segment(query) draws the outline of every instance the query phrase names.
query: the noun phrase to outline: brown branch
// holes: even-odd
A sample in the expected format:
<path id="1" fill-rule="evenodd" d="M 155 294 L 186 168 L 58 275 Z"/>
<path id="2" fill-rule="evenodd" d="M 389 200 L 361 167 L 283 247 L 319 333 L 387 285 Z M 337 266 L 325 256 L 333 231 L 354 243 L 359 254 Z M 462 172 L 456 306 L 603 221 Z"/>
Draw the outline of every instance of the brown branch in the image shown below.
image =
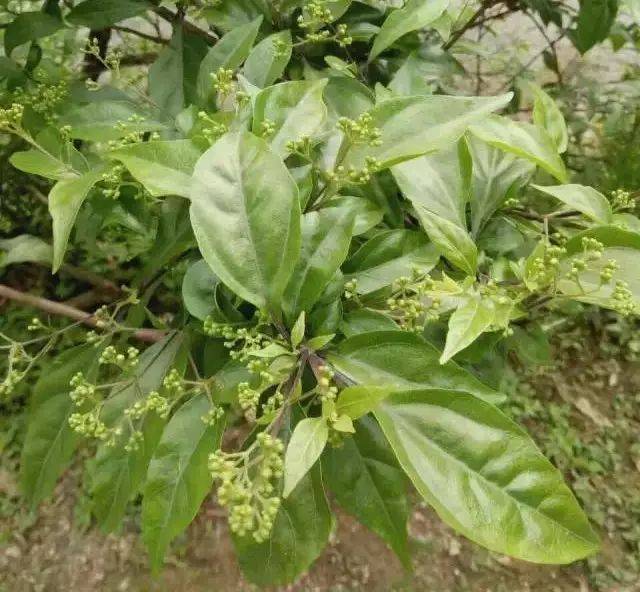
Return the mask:
<path id="1" fill-rule="evenodd" d="M 480 7 L 461 28 L 453 32 L 450 38 L 443 44 L 442 49 L 447 50 L 453 46 L 465 32 L 481 23 L 483 23 L 487 21 L 489 17 L 485 17 L 485 12 L 490 8 L 499 2 L 499 0 L 488 0 L 482 3 Z"/>
<path id="2" fill-rule="evenodd" d="M 190 33 L 201 37 L 211 44 L 215 44 L 220 39 L 213 32 L 202 29 L 196 25 L 184 19 L 182 23 L 184 30 Z M 178 20 L 180 15 L 165 7 L 159 6 L 152 9 L 158 15 L 169 22 L 173 23 Z"/>
<path id="3" fill-rule="evenodd" d="M 133 28 L 119 25 L 120 26 L 113 26 L 112 28 L 120 33 L 126 33 L 131 34 L 150 41 L 160 44 L 168 44 L 169 40 L 149 34 L 143 32 Z"/>
<path id="4" fill-rule="evenodd" d="M 24 305 L 36 308 L 50 314 L 69 318 L 91 327 L 97 327 L 97 320 L 94 315 L 69 305 L 53 301 L 16 290 L 3 284 L 0 284 L 0 298 L 5 298 Z M 167 334 L 163 331 L 152 329 L 139 329 L 132 332 L 132 336 L 138 340 L 152 343 L 160 341 Z"/>

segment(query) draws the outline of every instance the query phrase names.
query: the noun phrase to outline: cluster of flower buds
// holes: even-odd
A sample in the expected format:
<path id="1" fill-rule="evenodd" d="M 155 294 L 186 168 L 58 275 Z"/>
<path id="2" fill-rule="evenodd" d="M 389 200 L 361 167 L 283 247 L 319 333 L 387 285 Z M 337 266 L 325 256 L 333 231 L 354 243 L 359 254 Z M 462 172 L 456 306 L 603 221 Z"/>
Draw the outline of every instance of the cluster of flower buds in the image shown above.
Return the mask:
<path id="1" fill-rule="evenodd" d="M 534 284 L 539 288 L 545 287 L 552 283 L 557 276 L 559 270 L 561 257 L 567 253 L 564 247 L 547 243 L 544 247 L 543 253 L 532 261 L 527 280 L 529 284 Z"/>
<path id="2" fill-rule="evenodd" d="M 261 124 L 260 129 L 260 135 L 265 139 L 270 137 L 274 135 L 276 130 L 276 123 L 266 118 Z"/>
<path id="3" fill-rule="evenodd" d="M 219 504 L 229 509 L 229 528 L 240 537 L 251 534 L 256 542 L 263 542 L 268 539 L 281 502 L 280 498 L 276 493 L 276 485 L 282 475 L 284 446 L 282 441 L 265 432 L 260 432 L 257 436 L 255 445 L 247 451 L 236 453 L 226 453 L 219 449 L 209 457 L 209 468 L 214 478 L 220 481 L 217 490 Z"/>
<path id="4" fill-rule="evenodd" d="M 156 391 L 151 391 L 144 399 L 137 401 L 131 406 L 126 409 L 123 414 L 133 420 L 137 420 L 143 417 L 150 412 L 154 412 L 161 418 L 166 419 L 171 411 L 171 405 L 168 399 Z"/>
<path id="5" fill-rule="evenodd" d="M 341 130 L 348 139 L 351 144 L 367 144 L 373 147 L 382 145 L 381 130 L 373 125 L 373 116 L 368 112 L 364 112 L 356 120 L 345 117 L 340 117 L 337 123 L 337 127 Z"/>
<path id="6" fill-rule="evenodd" d="M 629 288 L 628 283 L 623 281 L 616 281 L 616 283 L 611 297 L 614 309 L 620 314 L 624 316 L 629 316 L 636 313 L 636 305 L 634 301 L 633 294 Z"/>
<path id="7" fill-rule="evenodd" d="M 636 206 L 636 199 L 632 196 L 630 192 L 620 189 L 619 189 L 612 192 L 611 197 L 611 201 L 614 211 L 633 210 Z"/>
<path id="8" fill-rule="evenodd" d="M 352 279 L 345 282 L 344 287 L 344 292 L 343 292 L 345 300 L 354 300 L 358 298 L 357 289 L 357 279 Z"/>
<path id="9" fill-rule="evenodd" d="M 200 133 L 211 145 L 228 131 L 228 126 L 223 123 L 216 121 L 204 111 L 200 111 L 198 114 L 198 118 L 200 122 Z"/>
<path id="10" fill-rule="evenodd" d="M 311 160 L 311 156 L 312 146 L 311 140 L 308 136 L 304 136 L 297 140 L 292 140 L 287 142 L 286 147 L 287 151 L 292 154 L 296 154 L 308 160 Z"/>
<path id="11" fill-rule="evenodd" d="M 299 28 L 311 30 L 319 28 L 331 23 L 333 19 L 333 15 L 330 9 L 325 4 L 324 0 L 312 0 L 305 5 L 303 13 L 298 17 L 297 21 Z"/>
<path id="12" fill-rule="evenodd" d="M 121 194 L 120 189 L 126 170 L 124 166 L 120 164 L 115 164 L 101 176 L 101 187 L 102 193 L 106 198 L 115 200 L 119 199 Z"/>
<path id="13" fill-rule="evenodd" d="M 433 289 L 434 284 L 432 279 L 427 276 L 417 268 L 413 268 L 411 277 L 403 276 L 394 281 L 392 285 L 393 295 L 386 300 L 386 305 L 392 316 L 405 330 L 418 332 L 422 331 L 427 321 L 437 319 L 440 314 L 441 301 L 439 295 L 429 295 L 429 291 Z"/>
<path id="14" fill-rule="evenodd" d="M 335 374 L 331 368 L 326 365 L 322 365 L 317 370 L 317 385 L 316 390 L 322 402 L 333 401 L 335 400 L 338 394 L 338 389 L 334 382 L 334 378 Z"/>
<path id="15" fill-rule="evenodd" d="M 602 257 L 604 246 L 601 242 L 596 239 L 589 237 L 583 237 L 582 242 L 583 252 L 581 256 L 573 258 L 570 269 L 567 273 L 567 278 L 579 282 L 580 274 L 586 270 L 590 262 L 596 261 Z"/>
<path id="16" fill-rule="evenodd" d="M 24 377 L 24 373 L 14 368 L 9 369 L 4 378 L 0 384 L 0 398 L 11 394 L 16 386 L 22 379 Z"/>
<path id="17" fill-rule="evenodd" d="M 339 165 L 332 171 L 324 171 L 323 174 L 327 181 L 334 184 L 364 184 L 370 181 L 372 176 L 382 168 L 381 162 L 377 159 L 368 155 L 365 159 L 365 165 L 361 170 L 354 167 L 347 168 L 343 165 Z"/>
<path id="18" fill-rule="evenodd" d="M 600 272 L 600 280 L 601 284 L 609 284 L 612 280 L 615 272 L 619 270 L 619 263 L 615 260 L 611 259 L 606 262 L 604 266 Z"/>
<path id="19" fill-rule="evenodd" d="M 238 402 L 244 413 L 245 417 L 249 422 L 253 422 L 256 420 L 257 410 L 261 393 L 261 391 L 252 388 L 248 382 L 242 382 L 238 384 Z"/>
<path id="20" fill-rule="evenodd" d="M 233 89 L 234 70 L 221 67 L 216 72 L 211 74 L 212 86 L 213 88 L 219 95 L 226 96 L 230 95 Z"/>
<path id="21" fill-rule="evenodd" d="M 289 43 L 279 38 L 274 38 L 273 43 L 274 57 L 277 58 L 282 57 L 286 57 L 289 53 L 291 51 L 291 47 Z"/>
<path id="22" fill-rule="evenodd" d="M 95 385 L 87 380 L 82 372 L 77 372 L 72 378 L 70 382 L 71 389 L 70 396 L 74 404 L 79 407 L 83 406 L 89 402 L 95 404 L 96 402 L 95 396 L 97 389 Z"/>
<path id="23" fill-rule="evenodd" d="M 115 346 L 109 346 L 104 349 L 99 358 L 99 364 L 104 365 L 113 365 L 118 366 L 121 370 L 126 371 L 134 369 L 138 364 L 139 350 L 134 347 L 128 347 L 125 353 L 120 353 Z"/>
<path id="24" fill-rule="evenodd" d="M 68 95 L 69 91 L 68 85 L 65 80 L 57 83 L 40 82 L 33 88 L 28 89 L 30 90 L 19 89 L 14 92 L 14 101 L 24 106 L 28 106 L 45 119 L 49 124 L 53 124 L 56 118 L 55 113 L 56 108 L 63 102 Z"/>
<path id="25" fill-rule="evenodd" d="M 75 412 L 70 415 L 68 421 L 70 427 L 77 433 L 87 438 L 93 438 L 111 443 L 115 441 L 116 437 L 121 434 L 121 428 L 109 428 L 100 418 L 100 407 L 95 407 L 86 412 Z"/>
<path id="26" fill-rule="evenodd" d="M 212 426 L 216 425 L 219 420 L 225 415 L 224 409 L 220 406 L 212 403 L 210 408 L 207 413 L 200 418 L 205 425 Z"/>
<path id="27" fill-rule="evenodd" d="M 21 124 L 24 111 L 24 105 L 17 103 L 12 103 L 10 107 L 4 108 L 0 108 L 0 130 L 12 133 L 21 129 Z"/>

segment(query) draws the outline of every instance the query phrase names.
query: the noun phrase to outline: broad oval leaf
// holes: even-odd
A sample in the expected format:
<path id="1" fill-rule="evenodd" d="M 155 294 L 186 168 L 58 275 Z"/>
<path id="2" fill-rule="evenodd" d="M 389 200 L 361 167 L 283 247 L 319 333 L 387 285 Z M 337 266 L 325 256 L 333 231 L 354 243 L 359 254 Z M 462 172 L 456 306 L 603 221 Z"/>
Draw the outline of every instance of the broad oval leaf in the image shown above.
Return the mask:
<path id="1" fill-rule="evenodd" d="M 329 433 L 327 421 L 323 416 L 315 418 L 305 418 L 298 422 L 292 434 L 286 450 L 284 465 L 284 478 L 283 497 L 286 499 L 315 464 L 325 447 Z"/>
<path id="2" fill-rule="evenodd" d="M 257 95 L 254 106 L 253 131 L 257 134 L 261 134 L 263 124 L 268 123 L 272 124 L 275 130 L 273 135 L 268 139 L 273 150 L 284 159 L 289 153 L 288 142 L 300 140 L 304 137 L 312 137 L 322 128 L 327 116 L 327 109 L 323 101 L 323 93 L 327 83 L 326 78 L 315 81 L 295 81 L 285 82 L 266 88 Z"/>
<path id="3" fill-rule="evenodd" d="M 467 392 L 493 403 L 502 402 L 504 396 L 485 385 L 468 372 L 453 362 L 443 365 L 439 363 L 440 352 L 433 346 L 417 335 L 401 331 L 378 331 L 357 335 L 342 342 L 335 351 L 329 352 L 328 357 L 333 366 L 352 381 L 359 384 L 400 389 L 442 388 L 457 391 Z"/>
<path id="4" fill-rule="evenodd" d="M 400 277 L 411 275 L 413 269 L 417 268 L 426 273 L 437 264 L 439 257 L 434 247 L 422 233 L 400 229 L 380 232 L 359 248 L 348 260 L 343 267 L 344 272 L 352 279 L 357 280 L 357 293 L 366 294 L 391 284 Z"/>
<path id="5" fill-rule="evenodd" d="M 333 493 L 341 506 L 386 541 L 406 566 L 410 564 L 407 535 L 407 521 L 409 513 L 409 505 L 406 493 L 406 477 L 400 468 L 393 452 L 375 420 L 370 417 L 364 417 L 356 423 L 356 433 L 351 437 L 347 437 L 341 447 L 328 447 L 322 458 L 325 479 L 328 487 Z"/>
<path id="6" fill-rule="evenodd" d="M 552 196 L 571 208 L 575 209 L 597 222 L 604 224 L 611 223 L 613 219 L 613 214 L 611 205 L 604 195 L 591 187 L 577 184 L 569 184 L 565 185 L 549 186 L 531 185 L 537 190 Z"/>
<path id="7" fill-rule="evenodd" d="M 142 513 L 142 536 L 150 555 L 152 567 L 156 569 L 160 567 L 171 540 L 184 531 L 195 517 L 202 502 L 211 488 L 212 478 L 208 468 L 208 455 L 219 447 L 224 427 L 224 420 L 219 418 L 214 425 L 205 425 L 203 418 L 212 406 L 206 394 L 200 394 L 182 405 L 167 424 L 149 465 L 143 494 Z"/>
<path id="8" fill-rule="evenodd" d="M 216 289 L 219 284 L 219 280 L 204 260 L 199 260 L 191 265 L 187 270 L 183 279 L 182 288 L 182 296 L 185 307 L 190 314 L 196 318 L 203 320 L 213 311 L 217 308 L 216 297 Z"/>
<path id="9" fill-rule="evenodd" d="M 479 296 L 472 296 L 454 311 L 449 320 L 447 337 L 445 347 L 440 360 L 443 364 L 449 361 L 454 355 L 468 346 L 474 341 L 492 325 L 496 317 L 496 311 L 492 301 L 487 298 L 483 298 Z"/>
<path id="10" fill-rule="evenodd" d="M 407 33 L 421 29 L 434 22 L 447 8 L 450 0 L 408 0 L 402 8 L 392 11 L 385 21 L 375 40 L 369 56 L 369 62 L 374 59 L 398 39 Z"/>
<path id="11" fill-rule="evenodd" d="M 541 453 L 527 434 L 497 408 L 466 393 L 443 390 L 414 390 L 392 394 L 373 411 L 401 466 L 419 492 L 445 522 L 475 542 L 497 552 L 534 562 L 563 564 L 572 562 L 592 554 L 598 550 L 599 542 L 586 517 L 559 472 Z"/>
<path id="12" fill-rule="evenodd" d="M 195 165 L 202 154 L 201 150 L 190 140 L 175 140 L 171 141 L 153 141 L 130 144 L 109 152 L 108 156 L 123 163 L 134 177 L 138 180 L 151 195 L 157 197 L 172 195 L 190 198 L 190 191 L 191 179 Z"/>
<path id="13" fill-rule="evenodd" d="M 280 159 L 263 140 L 245 131 L 226 135 L 204 154 L 196 164 L 192 186 L 190 215 L 194 232 L 203 257 L 218 277 L 237 294 L 260 308 L 280 309 L 281 297 L 299 254 L 300 246 L 300 210 L 297 186 Z"/>
<path id="14" fill-rule="evenodd" d="M 272 84 L 283 75 L 285 69 L 291 58 L 292 52 L 292 39 L 290 30 L 284 30 L 273 34 L 265 38 L 252 49 L 246 60 L 243 71 L 246 79 L 252 84 L 260 88 L 264 88 Z"/>

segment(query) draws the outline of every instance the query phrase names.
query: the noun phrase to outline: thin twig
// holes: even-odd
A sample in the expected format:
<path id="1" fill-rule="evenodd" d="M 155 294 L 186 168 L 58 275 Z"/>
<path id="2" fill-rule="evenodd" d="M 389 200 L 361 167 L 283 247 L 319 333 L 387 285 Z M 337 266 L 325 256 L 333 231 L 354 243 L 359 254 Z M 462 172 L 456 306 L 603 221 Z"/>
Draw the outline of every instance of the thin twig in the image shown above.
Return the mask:
<path id="1" fill-rule="evenodd" d="M 63 316 L 93 327 L 97 327 L 97 320 L 94 315 L 74 307 L 19 291 L 0 283 L 0 297 L 41 310 L 47 313 L 58 316 Z M 160 341 L 167 334 L 163 331 L 152 329 L 139 329 L 132 332 L 132 336 L 138 340 L 152 343 Z"/>
<path id="2" fill-rule="evenodd" d="M 203 38 L 211 44 L 215 44 L 220 39 L 213 32 L 202 29 L 196 25 L 186 20 L 182 20 L 182 25 L 185 31 Z M 154 12 L 164 19 L 172 23 L 174 23 L 179 16 L 180 15 L 165 7 L 158 6 L 153 8 Z"/>
<path id="3" fill-rule="evenodd" d="M 117 25 L 119 26 L 113 26 L 112 28 L 120 33 L 126 33 L 131 34 L 158 44 L 168 44 L 169 42 L 167 39 L 146 33 L 130 27 Z"/>
<path id="4" fill-rule="evenodd" d="M 453 32 L 449 39 L 443 44 L 442 49 L 447 50 L 453 46 L 465 32 L 474 27 L 480 22 L 486 22 L 485 14 L 486 10 L 498 3 L 496 0 L 488 0 L 487 2 L 483 2 L 480 7 L 461 28 Z"/>

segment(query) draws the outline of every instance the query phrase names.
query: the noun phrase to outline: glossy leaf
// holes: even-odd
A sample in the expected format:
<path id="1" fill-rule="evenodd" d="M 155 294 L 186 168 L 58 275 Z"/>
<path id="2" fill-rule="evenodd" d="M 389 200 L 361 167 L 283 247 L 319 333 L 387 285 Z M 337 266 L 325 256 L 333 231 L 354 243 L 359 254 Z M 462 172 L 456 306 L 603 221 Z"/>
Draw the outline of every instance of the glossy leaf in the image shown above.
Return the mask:
<path id="1" fill-rule="evenodd" d="M 466 97 L 438 95 L 417 97 L 399 97 L 385 100 L 377 104 L 370 110 L 373 125 L 380 129 L 382 144 L 376 148 L 366 145 L 356 145 L 347 152 L 344 165 L 359 169 L 363 167 L 368 156 L 378 159 L 382 168 L 386 168 L 403 161 L 452 146 L 463 134 L 470 124 L 481 120 L 491 113 L 507 105 L 511 99 L 511 94 L 494 97 Z"/>
<path id="2" fill-rule="evenodd" d="M 315 418 L 305 418 L 298 422 L 292 434 L 286 450 L 284 465 L 284 479 L 283 498 L 287 498 L 314 465 L 320 456 L 327 442 L 329 432 L 327 421 L 323 416 Z"/>
<path id="3" fill-rule="evenodd" d="M 89 192 L 102 177 L 104 170 L 101 166 L 79 176 L 59 181 L 52 189 L 49 195 L 49 211 L 53 221 L 53 272 L 55 273 L 61 266 L 72 229 L 79 211 Z"/>
<path id="4" fill-rule="evenodd" d="M 374 59 L 398 39 L 407 33 L 421 29 L 433 23 L 447 8 L 450 0 L 431 0 L 426 2 L 422 0 L 408 0 L 402 8 L 392 11 L 385 21 L 375 40 L 369 56 L 369 62 Z"/>
<path id="5" fill-rule="evenodd" d="M 497 403 L 504 399 L 503 395 L 485 385 L 468 372 L 452 361 L 443 365 L 439 363 L 440 352 L 433 346 L 417 335 L 399 331 L 377 331 L 354 336 L 341 343 L 336 350 L 329 353 L 328 358 L 332 365 L 352 381 L 364 385 L 402 389 L 441 388 L 456 391 L 467 392 L 490 402 Z"/>
<path id="6" fill-rule="evenodd" d="M 336 403 L 336 413 L 347 416 L 354 420 L 361 418 L 372 411 L 383 400 L 393 392 L 394 387 L 384 386 L 356 385 L 347 387 L 342 390 Z"/>
<path id="7" fill-rule="evenodd" d="M 469 127 L 470 132 L 483 141 L 497 148 L 533 162 L 557 178 L 561 182 L 566 182 L 569 178 L 563 162 L 552 139 L 544 129 L 525 122 L 517 122 L 504 117 L 490 116 L 479 122 L 475 123 Z"/>
<path id="8" fill-rule="evenodd" d="M 214 91 L 212 84 L 211 75 L 216 73 L 221 68 L 236 70 L 242 64 L 249 54 L 256 38 L 262 21 L 262 16 L 246 24 L 239 26 L 226 34 L 210 49 L 200 64 L 197 79 L 197 95 L 200 103 L 205 104 Z"/>
<path id="9" fill-rule="evenodd" d="M 190 198 L 190 191 L 191 179 L 195 165 L 202 153 L 190 140 L 174 140 L 172 141 L 153 141 L 130 144 L 109 152 L 109 156 L 122 162 L 130 172 L 145 188 L 152 196 L 159 197 L 169 195 L 177 195 L 186 198 Z"/>
<path id="10" fill-rule="evenodd" d="M 206 394 L 200 394 L 184 404 L 169 421 L 149 465 L 144 490 L 142 508 L 142 535 L 150 555 L 152 566 L 157 569 L 161 566 L 166 551 L 172 539 L 184 531 L 195 517 L 202 502 L 211 489 L 212 477 L 208 468 L 208 455 L 219 447 L 225 420 L 221 419 L 212 426 L 204 423 L 203 418 L 212 406 Z"/>
<path id="11" fill-rule="evenodd" d="M 478 296 L 472 296 L 454 311 L 449 320 L 447 338 L 444 350 L 440 359 L 441 363 L 447 363 L 454 355 L 468 346 L 490 327 L 494 322 L 496 313 L 492 301 Z"/>
<path id="12" fill-rule="evenodd" d="M 174 334 L 147 349 L 141 356 L 133 379 L 114 390 L 102 409 L 101 418 L 109 427 L 118 426 L 123 430 L 115 445 L 100 444 L 95 457 L 89 464 L 89 487 L 91 498 L 91 508 L 104 532 L 112 532 L 120 525 L 130 499 L 138 493 L 144 482 L 149 462 L 160 439 L 165 422 L 153 412 L 149 413 L 138 428 L 144 433 L 138 449 L 129 451 L 125 448 L 131 433 L 131 424 L 123 411 L 142 397 L 159 388 L 166 374 L 173 364 L 182 345 L 182 337 L 178 334 Z"/>
<path id="13" fill-rule="evenodd" d="M 392 284 L 397 279 L 402 276 L 411 276 L 412 270 L 417 267 L 425 273 L 431 270 L 437 263 L 439 258 L 437 252 L 422 233 L 406 230 L 390 230 L 381 232 L 365 243 L 343 266 L 345 273 L 349 274 L 349 278 L 357 280 L 357 291 L 362 294 L 366 294 Z"/>
<path id="14" fill-rule="evenodd" d="M 301 238 L 302 249 L 284 294 L 283 301 L 284 312 L 291 321 L 301 312 L 309 312 L 346 258 L 351 240 L 351 234 L 354 222 L 354 216 L 350 211 L 339 208 L 328 208 L 315 212 L 309 212 L 302 217 Z"/>
<path id="15" fill-rule="evenodd" d="M 315 81 L 298 81 L 284 82 L 268 88 L 260 92 L 256 98 L 254 108 L 253 132 L 260 135 L 264 123 L 270 123 L 274 125 L 275 131 L 268 139 L 273 150 L 284 159 L 289 153 L 288 142 L 300 140 L 304 137 L 313 137 L 322 127 L 327 116 L 327 109 L 323 101 L 323 94 L 327 81 L 323 79 Z"/>
<path id="16" fill-rule="evenodd" d="M 322 458 L 322 464 L 327 485 L 343 508 L 384 539 L 406 565 L 410 564 L 407 537 L 407 521 L 409 513 L 409 506 L 406 494 L 406 478 L 398 465 L 394 454 L 376 422 L 370 417 L 365 417 L 356 423 L 356 433 L 351 437 L 347 437 L 341 447 L 328 447 Z"/>
<path id="17" fill-rule="evenodd" d="M 70 396 L 70 381 L 77 372 L 83 372 L 89 380 L 94 376 L 102 349 L 91 344 L 86 344 L 69 349 L 57 356 L 45 370 L 33 388 L 26 434 L 22 450 L 20 465 L 20 481 L 23 494 L 30 505 L 34 507 L 51 494 L 60 475 L 67 466 L 80 439 L 77 433 L 73 431 L 68 422 L 69 416 L 77 410 Z"/>
<path id="18" fill-rule="evenodd" d="M 260 586 L 288 584 L 292 582 L 316 560 L 327 544 L 332 527 L 333 521 L 323 488 L 320 468 L 318 464 L 302 480 L 291 494 L 283 500 L 275 519 L 269 539 L 263 543 L 256 543 L 250 535 L 246 537 L 234 537 L 234 543 L 242 571 L 247 579 Z"/>
<path id="19" fill-rule="evenodd" d="M 191 199 L 191 221 L 202 255 L 214 272 L 226 285 L 243 298 L 261 308 L 280 309 L 281 297 L 299 254 L 300 246 L 300 210 L 297 187 L 282 162 L 263 140 L 247 132 L 226 134 L 202 156 L 195 167 Z"/>
<path id="20" fill-rule="evenodd" d="M 613 218 L 611 206 L 606 197 L 592 187 L 575 184 L 569 184 L 567 185 L 547 186 L 533 185 L 534 188 L 555 198 L 571 208 L 577 210 L 597 222 L 604 224 L 610 223 Z"/>
<path id="21" fill-rule="evenodd" d="M 364 333 L 368 333 L 378 331 L 392 331 L 401 330 L 399 326 L 391 317 L 384 313 L 371 309 L 363 308 L 354 310 L 344 315 L 340 328 L 342 332 L 346 337 L 350 337 Z"/>
<path id="22" fill-rule="evenodd" d="M 246 78 L 249 82 L 260 88 L 264 88 L 272 84 L 282 76 L 291 58 L 292 52 L 292 39 L 290 30 L 285 30 L 273 34 L 265 38 L 252 49 L 246 60 L 243 71 Z"/>
<path id="23" fill-rule="evenodd" d="M 443 390 L 414 390 L 393 394 L 384 400 L 374 412 L 401 465 L 419 492 L 446 523 L 475 542 L 497 552 L 539 563 L 569 563 L 593 554 L 599 547 L 598 540 L 572 493 L 564 483 L 561 475 L 541 453 L 531 439 L 505 415 L 493 406 L 466 393 Z"/>

